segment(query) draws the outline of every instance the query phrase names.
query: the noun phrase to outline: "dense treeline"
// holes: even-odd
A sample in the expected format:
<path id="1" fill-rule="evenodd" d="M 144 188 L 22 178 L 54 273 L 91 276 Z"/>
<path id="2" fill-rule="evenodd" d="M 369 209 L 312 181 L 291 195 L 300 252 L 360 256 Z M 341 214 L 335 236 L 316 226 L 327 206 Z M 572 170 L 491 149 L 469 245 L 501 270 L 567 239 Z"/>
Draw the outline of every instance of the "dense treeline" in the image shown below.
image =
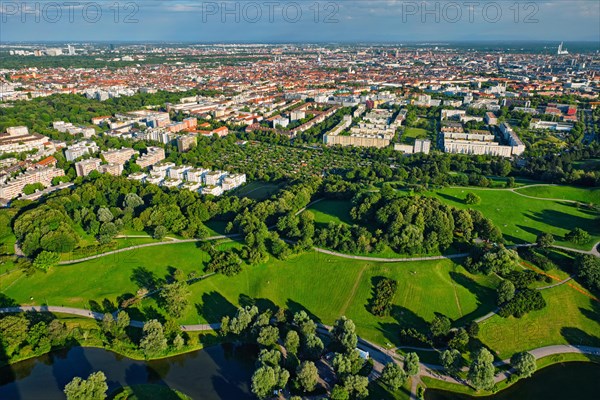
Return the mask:
<path id="1" fill-rule="evenodd" d="M 114 177 L 93 173 L 75 188 L 62 190 L 51 195 L 39 206 L 35 203 L 24 207 L 14 221 L 13 228 L 24 253 L 29 256 L 35 256 L 43 250 L 55 252 L 68 252 L 76 248 L 80 242 L 91 237 L 97 239 L 100 244 L 107 244 L 120 231 L 124 229 L 154 233 L 161 226 L 167 231 L 189 238 L 203 238 L 207 233 L 204 223 L 212 218 L 231 220 L 241 210 L 254 202 L 250 199 L 231 196 L 213 199 L 185 190 L 170 190 L 153 185 L 146 185 L 121 177 Z"/>
<path id="2" fill-rule="evenodd" d="M 406 254 L 443 252 L 454 244 L 469 243 L 474 238 L 496 242 L 502 241 L 501 232 L 491 221 L 475 210 L 462 210 L 446 205 L 434 198 L 419 195 L 409 196 L 402 195 L 386 186 L 379 192 L 358 192 L 352 200 L 353 206 L 350 213 L 355 225 L 350 227 L 342 224 L 329 223 L 327 227 L 318 229 L 315 238 L 316 244 L 346 252 L 380 252 L 386 245 L 396 252 Z"/>

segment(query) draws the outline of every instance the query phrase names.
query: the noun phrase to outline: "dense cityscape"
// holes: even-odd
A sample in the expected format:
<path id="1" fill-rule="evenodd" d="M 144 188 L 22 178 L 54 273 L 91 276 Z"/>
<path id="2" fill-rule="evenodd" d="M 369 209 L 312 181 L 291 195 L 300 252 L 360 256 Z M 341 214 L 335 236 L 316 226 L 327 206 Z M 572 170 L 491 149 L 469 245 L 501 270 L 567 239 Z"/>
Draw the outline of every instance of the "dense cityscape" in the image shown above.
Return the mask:
<path id="1" fill-rule="evenodd" d="M 503 43 L 272 44 L 116 43 L 75 41 L 50 43 L 0 43 L 0 399 L 139 399 L 465 399 L 489 394 L 494 399 L 591 398 L 597 391 L 600 342 L 600 43 Z M 546 394 L 526 396 L 544 385 Z"/>

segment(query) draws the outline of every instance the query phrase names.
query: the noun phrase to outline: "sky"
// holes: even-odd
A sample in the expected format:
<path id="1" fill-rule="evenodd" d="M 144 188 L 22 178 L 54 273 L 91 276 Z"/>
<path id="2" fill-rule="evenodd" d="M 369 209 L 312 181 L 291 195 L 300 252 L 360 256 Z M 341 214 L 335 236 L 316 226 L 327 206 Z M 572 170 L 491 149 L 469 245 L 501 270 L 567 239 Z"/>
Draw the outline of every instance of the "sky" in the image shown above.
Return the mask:
<path id="1" fill-rule="evenodd" d="M 10 1 L 0 0 L 0 42 L 28 41 L 146 41 L 219 42 L 389 42 L 512 41 L 592 41 L 600 44 L 600 0 L 414 0 L 340 0 L 332 1 L 310 0 L 219 0 L 215 1 L 187 0 L 107 0 L 86 1 L 66 0 Z"/>

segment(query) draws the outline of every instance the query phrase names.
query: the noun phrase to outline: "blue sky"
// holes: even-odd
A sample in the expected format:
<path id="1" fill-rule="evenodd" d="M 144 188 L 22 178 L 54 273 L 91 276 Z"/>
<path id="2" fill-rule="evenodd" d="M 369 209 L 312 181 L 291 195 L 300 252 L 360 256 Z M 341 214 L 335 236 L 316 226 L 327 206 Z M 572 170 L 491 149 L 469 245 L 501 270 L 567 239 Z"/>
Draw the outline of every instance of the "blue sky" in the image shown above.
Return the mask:
<path id="1" fill-rule="evenodd" d="M 332 1 L 310 0 L 243 0 L 237 1 L 143 0 L 139 1 L 113 0 L 80 1 L 78 5 L 68 5 L 76 1 L 20 0 L 14 2 L 2 0 L 0 11 L 0 41 L 166 41 L 213 42 L 351 42 L 359 41 L 386 42 L 418 41 L 529 40 L 600 41 L 600 0 L 464 0 L 448 1 L 418 0 L 342 0 Z M 115 9 L 114 4 L 119 4 L 119 13 Z"/>

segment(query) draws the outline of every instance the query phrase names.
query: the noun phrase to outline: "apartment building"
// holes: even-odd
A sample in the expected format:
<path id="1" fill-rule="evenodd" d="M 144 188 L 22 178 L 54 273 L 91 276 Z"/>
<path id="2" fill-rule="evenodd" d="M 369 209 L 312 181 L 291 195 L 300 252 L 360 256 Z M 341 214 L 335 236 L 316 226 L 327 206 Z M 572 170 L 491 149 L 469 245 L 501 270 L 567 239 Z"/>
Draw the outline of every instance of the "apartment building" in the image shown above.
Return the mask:
<path id="1" fill-rule="evenodd" d="M 65 157 L 67 161 L 72 162 L 78 158 L 89 154 L 93 154 L 99 151 L 99 148 L 94 141 L 82 141 L 74 144 L 70 146 L 64 151 Z"/>
<path id="2" fill-rule="evenodd" d="M 193 168 L 186 171 L 186 178 L 188 182 L 192 182 L 200 184 L 204 182 L 204 177 L 206 173 L 210 172 L 209 170 L 201 168 Z"/>
<path id="3" fill-rule="evenodd" d="M 75 163 L 75 168 L 78 176 L 86 176 L 94 170 L 98 171 L 101 164 L 101 160 L 97 158 L 91 158 L 89 159 L 80 161 Z"/>
<path id="4" fill-rule="evenodd" d="M 42 167 L 29 170 L 7 181 L 0 185 L 0 199 L 4 199 L 9 200 L 17 197 L 22 194 L 26 185 L 36 183 L 40 183 L 46 187 L 51 186 L 53 178 L 57 177 L 64 176 L 64 171 L 53 166 Z"/>
<path id="5" fill-rule="evenodd" d="M 427 139 L 416 139 L 413 145 L 406 144 L 402 144 L 398 143 L 394 144 L 394 150 L 399 151 L 406 154 L 411 154 L 420 153 L 429 154 L 431 147 L 431 141 Z"/>
<path id="6" fill-rule="evenodd" d="M 113 163 L 123 165 L 129 160 L 138 152 L 130 148 L 120 148 L 122 149 L 108 150 L 110 151 L 101 152 L 101 156 L 109 163 Z"/>
<path id="7" fill-rule="evenodd" d="M 225 176 L 222 180 L 221 185 L 221 186 L 224 192 L 225 191 L 231 190 L 240 186 L 246 182 L 246 174 L 233 174 Z"/>
<path id="8" fill-rule="evenodd" d="M 40 152 L 44 150 L 46 145 L 49 144 L 49 138 L 45 136 L 35 133 L 30 133 L 27 127 L 23 126 L 16 127 L 11 127 L 7 128 L 5 133 L 0 133 L 0 154 L 9 153 L 17 153 L 29 151 L 36 149 Z"/>
<path id="9" fill-rule="evenodd" d="M 526 148 L 524 144 L 518 136 L 513 130 L 508 123 L 502 123 L 500 126 L 500 130 L 504 136 L 504 138 L 512 148 L 512 155 L 519 155 L 523 154 Z"/>
<path id="10" fill-rule="evenodd" d="M 98 170 L 99 172 L 109 174 L 114 176 L 118 176 L 122 174 L 123 170 L 123 164 L 115 163 L 110 163 L 106 164 L 103 164 L 99 166 Z"/>
<path id="11" fill-rule="evenodd" d="M 163 148 L 159 147 L 148 147 L 146 154 L 140 156 L 135 162 L 142 168 L 148 167 L 165 159 L 165 152 Z"/>
<path id="12" fill-rule="evenodd" d="M 180 166 L 174 166 L 168 169 L 168 174 L 169 178 L 174 179 L 183 180 L 186 176 L 186 172 L 191 169 L 191 166 L 182 165 Z"/>
<path id="13" fill-rule="evenodd" d="M 176 141 L 177 143 L 178 151 L 181 152 L 185 152 L 189 150 L 197 144 L 197 135 L 195 134 L 190 134 L 186 135 L 183 135 L 178 137 Z"/>
<path id="14" fill-rule="evenodd" d="M 209 186 L 214 186 L 219 185 L 220 182 L 222 178 L 226 174 L 222 171 L 211 171 L 207 173 L 204 175 L 205 184 Z"/>
<path id="15" fill-rule="evenodd" d="M 153 165 L 151 171 L 152 175 L 160 175 L 163 177 L 167 177 L 168 173 L 171 168 L 175 167 L 175 164 L 171 162 L 166 161 L 162 161 Z"/>
<path id="16" fill-rule="evenodd" d="M 224 193 L 223 192 L 223 188 L 220 186 L 206 186 L 202 187 L 201 192 L 202 194 L 207 195 L 219 196 Z"/>

